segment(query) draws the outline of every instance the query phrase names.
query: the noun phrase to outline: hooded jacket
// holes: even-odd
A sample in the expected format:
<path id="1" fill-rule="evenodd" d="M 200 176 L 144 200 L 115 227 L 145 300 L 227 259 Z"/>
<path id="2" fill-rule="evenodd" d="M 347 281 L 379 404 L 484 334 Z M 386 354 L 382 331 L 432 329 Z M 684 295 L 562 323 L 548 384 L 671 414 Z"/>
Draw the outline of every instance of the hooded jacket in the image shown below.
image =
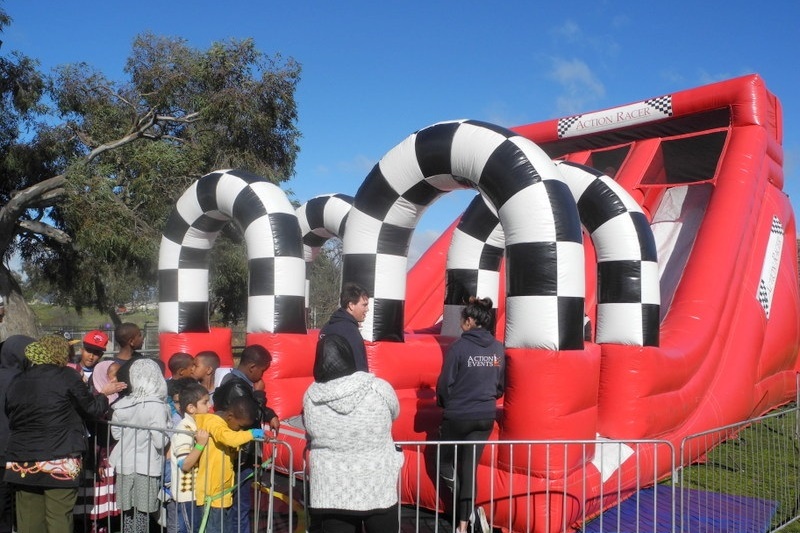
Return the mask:
<path id="1" fill-rule="evenodd" d="M 437 385 L 437 403 L 444 408 L 444 418 L 452 420 L 469 420 L 492 419 L 496 418 L 496 400 L 504 394 L 505 356 L 504 347 L 490 332 L 482 328 L 476 328 L 464 332 L 448 349 Z"/>
<path id="2" fill-rule="evenodd" d="M 338 308 L 331 316 L 329 320 L 320 330 L 320 337 L 330 334 L 337 334 L 345 338 L 352 348 L 357 371 L 368 372 L 367 356 L 363 338 L 360 333 L 358 323 L 354 317 L 344 309 Z"/>
<path id="3" fill-rule="evenodd" d="M 397 503 L 397 482 L 404 455 L 395 448 L 391 432 L 392 422 L 399 415 L 399 404 L 396 394 L 389 383 L 366 372 L 355 373 L 322 383 L 314 382 L 305 393 L 303 403 L 303 417 L 308 440 L 310 491 L 310 507 L 319 510 L 347 512 L 364 512 L 388 508 Z"/>

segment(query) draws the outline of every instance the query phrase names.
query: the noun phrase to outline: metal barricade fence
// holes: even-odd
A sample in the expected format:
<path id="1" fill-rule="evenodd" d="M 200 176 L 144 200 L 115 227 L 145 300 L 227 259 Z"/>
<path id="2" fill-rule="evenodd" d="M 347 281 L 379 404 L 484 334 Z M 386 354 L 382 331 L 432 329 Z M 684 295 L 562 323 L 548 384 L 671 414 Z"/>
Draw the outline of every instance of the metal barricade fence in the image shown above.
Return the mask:
<path id="1" fill-rule="evenodd" d="M 678 453 L 667 440 L 487 441 L 403 441 L 395 443 L 404 450 L 406 462 L 398 482 L 400 532 L 454 532 L 457 526 L 455 497 L 445 481 L 443 453 L 452 451 L 455 465 L 468 458 L 467 468 L 478 473 L 469 503 L 475 525 L 485 517 L 485 532 L 513 531 L 650 532 L 709 533 L 715 531 L 799 531 L 800 485 L 800 448 L 798 444 L 798 405 L 787 410 L 684 438 Z M 158 513 L 131 513 L 127 522 L 123 520 L 120 472 L 131 470 L 118 461 L 116 473 L 108 464 L 109 452 L 129 438 L 146 448 L 190 433 L 175 430 L 102 423 L 92 428 L 91 449 L 85 464 L 88 477 L 75 510 L 76 530 L 87 533 L 144 532 L 142 515 L 150 522 L 149 531 L 173 531 L 166 492 L 168 477 L 163 467 L 154 480 L 139 480 L 138 487 L 158 488 Z M 271 439 L 262 447 L 265 453 L 245 485 L 252 501 L 252 520 L 249 532 L 304 532 L 308 525 L 306 471 L 293 471 L 293 448 L 288 442 Z M 210 457 L 210 451 L 205 458 L 222 465 L 219 475 L 226 481 L 208 489 L 210 497 L 231 493 L 230 479 L 241 480 L 250 473 L 243 471 L 241 457 Z M 545 464 L 566 464 L 569 456 L 587 457 L 578 467 L 537 472 L 532 458 L 543 457 Z M 160 462 L 151 451 L 139 456 L 139 471 Z M 194 492 L 192 499 L 199 514 L 194 515 L 191 531 L 199 531 L 204 517 Z M 748 503 L 743 519 L 735 514 L 741 502 Z M 515 476 L 508 473 L 508 463 L 518 472 L 534 472 Z M 475 446 L 484 447 L 479 457 L 468 452 Z M 245 533 L 245 529 L 224 527 L 223 531 Z M 586 479 L 600 475 L 602 482 L 585 483 Z M 576 510 L 567 502 L 579 502 Z M 233 499 L 231 509 L 241 500 Z"/>
<path id="2" fill-rule="evenodd" d="M 688 436 L 683 439 L 680 449 L 681 464 L 690 465 L 679 469 L 677 483 L 680 488 L 680 531 L 686 533 L 701 533 L 709 530 L 708 524 L 714 524 L 719 528 L 727 527 L 732 531 L 800 531 L 800 444 L 798 440 L 798 425 L 800 421 L 800 412 L 797 403 L 791 407 L 756 418 Z"/>
<path id="3" fill-rule="evenodd" d="M 620 531 L 622 516 L 610 521 L 599 512 L 615 505 L 641 489 L 659 483 L 658 474 L 653 466 L 640 461 L 641 458 L 669 464 L 674 472 L 674 449 L 670 442 L 658 440 L 611 441 L 613 440 L 529 441 L 404 441 L 398 443 L 417 464 L 405 466 L 403 473 L 415 475 L 414 480 L 399 479 L 399 490 L 405 504 L 401 510 L 401 532 L 455 532 L 458 524 L 456 516 L 456 496 L 445 481 L 443 452 L 454 448 L 453 461 L 458 464 L 460 455 L 470 458 L 469 468 L 478 471 L 479 481 L 473 482 L 469 507 L 474 511 L 469 519 L 476 531 L 572 531 L 593 520 L 598 532 Z M 564 461 L 571 454 L 595 459 L 576 468 L 513 476 L 505 470 L 498 475 L 498 456 L 502 455 L 520 471 L 535 473 L 532 457 L 544 457 L 547 463 Z M 430 475 L 436 506 L 432 509 L 423 505 L 419 494 L 403 496 L 403 486 L 425 487 L 425 475 Z M 661 503 L 657 499 L 637 504 L 642 515 L 653 514 Z M 605 480 L 594 488 L 581 481 L 591 477 L 590 470 L 598 470 Z M 657 533 L 674 532 L 677 524 L 672 513 L 666 529 L 661 525 Z M 578 516 L 570 516 L 568 502 L 580 500 Z M 484 446 L 483 452 L 477 460 L 468 447 Z M 657 531 L 635 525 L 637 531 Z M 535 517 L 534 509 L 539 509 L 543 517 Z"/>
<path id="4" fill-rule="evenodd" d="M 83 533 L 112 533 L 171 532 L 178 531 L 179 515 L 183 509 L 189 532 L 203 532 L 209 530 L 214 520 L 225 514 L 247 513 L 251 526 L 229 525 L 223 520 L 219 530 L 225 533 L 244 533 L 256 531 L 305 531 L 305 512 L 296 482 L 298 477 L 290 468 L 276 470 L 275 457 L 280 449 L 292 465 L 293 450 L 283 441 L 256 441 L 257 459 L 252 470 L 246 462 L 247 449 L 224 448 L 220 451 L 210 447 L 201 452 L 190 486 L 185 486 L 186 480 L 174 480 L 170 444 L 178 434 L 193 438 L 193 432 L 104 422 L 98 422 L 90 427 L 89 451 L 84 460 L 84 479 L 74 511 L 75 531 Z M 244 502 L 250 500 L 249 511 Z"/>

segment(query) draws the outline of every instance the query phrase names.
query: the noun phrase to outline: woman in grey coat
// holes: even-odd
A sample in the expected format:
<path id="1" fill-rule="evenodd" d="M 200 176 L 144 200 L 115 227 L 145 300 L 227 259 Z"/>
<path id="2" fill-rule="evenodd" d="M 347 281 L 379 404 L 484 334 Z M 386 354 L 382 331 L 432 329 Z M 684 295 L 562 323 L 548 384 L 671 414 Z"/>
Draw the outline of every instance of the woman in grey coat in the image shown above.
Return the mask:
<path id="1" fill-rule="evenodd" d="M 349 343 L 338 334 L 323 335 L 318 342 L 314 371 L 315 381 L 304 394 L 303 415 L 307 435 L 310 490 L 311 532 L 361 532 L 362 525 L 368 533 L 389 533 L 399 531 L 397 475 L 403 463 L 403 454 L 394 444 L 391 433 L 392 423 L 400 412 L 396 394 L 389 383 L 367 372 L 357 371 Z"/>

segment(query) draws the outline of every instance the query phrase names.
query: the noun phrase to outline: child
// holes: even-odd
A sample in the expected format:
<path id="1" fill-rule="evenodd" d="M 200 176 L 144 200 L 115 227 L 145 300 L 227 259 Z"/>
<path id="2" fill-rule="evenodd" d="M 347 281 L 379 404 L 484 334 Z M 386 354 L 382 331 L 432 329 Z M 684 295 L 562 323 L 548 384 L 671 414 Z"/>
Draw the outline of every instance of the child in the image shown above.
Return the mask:
<path id="1" fill-rule="evenodd" d="M 114 358 L 115 362 L 119 363 L 119 368 L 117 372 L 117 380 L 127 384 L 128 388 L 123 392 L 122 396 L 131 391 L 129 375 L 129 369 L 131 364 L 134 360 L 142 358 L 144 356 L 137 351 L 142 348 L 144 341 L 144 337 L 140 328 L 135 323 L 123 323 L 115 328 L 115 337 L 116 341 L 119 346 L 119 350 Z"/>
<path id="2" fill-rule="evenodd" d="M 109 460 L 117 474 L 116 490 L 119 507 L 123 514 L 123 531 L 147 531 L 151 515 L 160 511 L 159 495 L 164 462 L 164 453 L 169 439 L 165 430 L 170 427 L 170 413 L 166 402 L 167 388 L 159 367 L 153 360 L 141 357 L 133 361 L 129 366 L 130 393 L 116 401 L 112 417 L 111 436 L 119 441 L 110 454 Z M 114 424 L 124 424 L 153 429 L 147 430 L 124 427 Z"/>
<path id="3" fill-rule="evenodd" d="M 237 448 L 255 439 L 264 439 L 264 432 L 260 429 L 244 429 L 252 426 L 257 416 L 258 407 L 251 397 L 242 396 L 232 400 L 225 410 L 218 410 L 213 414 L 197 414 L 195 418 L 198 428 L 206 430 L 210 436 L 207 447 L 202 451 L 196 479 L 196 502 L 207 521 L 206 533 L 216 533 L 230 530 L 224 522 L 224 516 L 233 503 L 231 490 L 234 486 L 235 466 L 237 458 Z"/>
<path id="4" fill-rule="evenodd" d="M 266 423 L 277 433 L 279 426 L 279 420 L 275 412 L 266 405 L 266 394 L 264 390 L 263 374 L 271 365 L 271 355 L 267 349 L 260 345 L 255 344 L 246 347 L 241 353 L 239 364 L 224 377 L 214 394 L 214 404 L 217 409 L 225 409 L 232 399 L 241 396 L 253 397 L 259 408 L 259 415 L 252 427 L 259 428 Z M 226 516 L 226 529 L 232 531 L 251 531 L 250 514 L 253 499 L 249 484 L 240 480 L 234 494 L 234 509 Z M 253 474 L 255 467 L 260 461 L 260 454 L 257 445 L 249 444 L 241 455 L 242 462 L 237 471 L 243 480 L 248 478 Z"/>
<path id="5" fill-rule="evenodd" d="M 85 381 L 89 380 L 96 365 L 104 355 L 108 341 L 107 335 L 99 330 L 91 330 L 83 337 L 81 353 L 78 359 L 78 368 L 82 375 Z"/>
<path id="6" fill-rule="evenodd" d="M 194 359 L 189 353 L 177 352 L 172 355 L 168 360 L 167 366 L 168 366 L 172 379 L 190 378 L 192 375 L 194 363 Z"/>
<path id="7" fill-rule="evenodd" d="M 197 471 L 197 463 L 209 437 L 208 432 L 202 429 L 198 429 L 194 417 L 196 415 L 206 415 L 209 411 L 209 393 L 199 382 L 193 381 L 180 388 L 178 401 L 179 409 L 184 415 L 171 439 L 172 472 L 172 497 L 176 503 L 177 523 L 177 533 L 191 533 L 199 528 L 200 518 L 196 512 L 194 487 Z M 190 434 L 185 432 L 193 433 L 194 437 Z"/>
<path id="8" fill-rule="evenodd" d="M 198 353 L 194 360 L 194 364 L 191 376 L 205 386 L 209 394 L 213 393 L 215 386 L 215 374 L 220 365 L 220 358 L 214 351 L 203 351 Z"/>

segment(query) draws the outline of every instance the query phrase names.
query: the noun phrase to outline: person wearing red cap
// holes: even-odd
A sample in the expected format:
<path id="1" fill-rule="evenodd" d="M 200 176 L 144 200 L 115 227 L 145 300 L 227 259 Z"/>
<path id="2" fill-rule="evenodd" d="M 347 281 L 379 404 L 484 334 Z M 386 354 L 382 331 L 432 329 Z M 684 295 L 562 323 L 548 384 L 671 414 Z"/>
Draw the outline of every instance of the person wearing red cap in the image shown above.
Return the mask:
<path id="1" fill-rule="evenodd" d="M 108 343 L 108 336 L 103 332 L 99 330 L 92 330 L 85 334 L 82 340 L 82 349 L 78 361 L 77 369 L 82 375 L 85 381 L 88 381 L 92 374 L 94 368 L 104 354 Z"/>

